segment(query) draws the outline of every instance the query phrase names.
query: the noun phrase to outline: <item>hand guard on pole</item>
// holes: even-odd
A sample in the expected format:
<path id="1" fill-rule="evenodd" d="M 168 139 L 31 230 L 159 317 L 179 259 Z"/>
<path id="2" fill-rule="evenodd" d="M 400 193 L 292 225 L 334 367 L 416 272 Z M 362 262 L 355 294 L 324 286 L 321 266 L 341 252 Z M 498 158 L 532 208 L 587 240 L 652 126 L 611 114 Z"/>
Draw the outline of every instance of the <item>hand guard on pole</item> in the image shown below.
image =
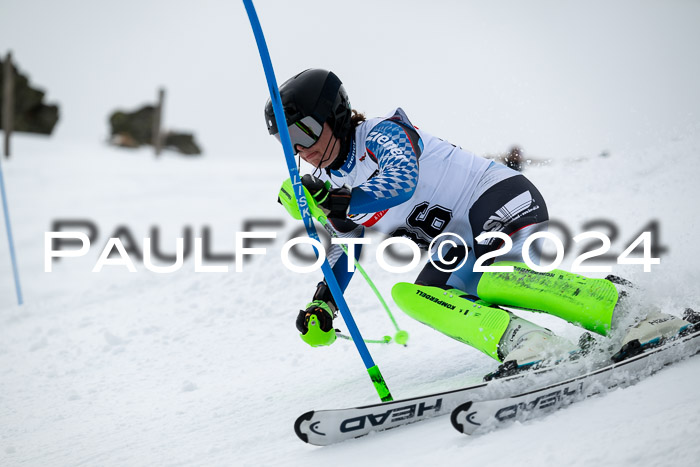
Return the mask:
<path id="1" fill-rule="evenodd" d="M 305 310 L 300 310 L 296 320 L 296 327 L 301 333 L 302 340 L 313 347 L 330 345 L 335 341 L 337 336 L 333 327 L 333 320 L 337 315 L 337 307 L 325 281 L 321 281 L 317 286 L 316 292 L 313 297 L 313 301 L 306 306 Z"/>
<path id="2" fill-rule="evenodd" d="M 337 336 L 333 327 L 333 320 L 334 314 L 330 307 L 327 303 L 320 300 L 316 300 L 308 304 L 306 309 L 299 312 L 296 321 L 296 327 L 301 333 L 300 338 L 312 347 L 325 346 L 331 345 L 335 341 Z"/>

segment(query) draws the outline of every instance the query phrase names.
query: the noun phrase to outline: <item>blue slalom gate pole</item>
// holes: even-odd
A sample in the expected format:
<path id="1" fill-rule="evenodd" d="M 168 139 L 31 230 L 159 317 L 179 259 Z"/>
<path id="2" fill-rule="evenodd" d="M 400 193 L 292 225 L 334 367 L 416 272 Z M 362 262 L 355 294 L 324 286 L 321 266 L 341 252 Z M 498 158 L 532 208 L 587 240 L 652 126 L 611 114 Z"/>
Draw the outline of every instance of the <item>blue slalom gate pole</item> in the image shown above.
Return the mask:
<path id="1" fill-rule="evenodd" d="M 253 4 L 252 0 L 243 0 L 254 34 L 261 59 L 267 82 L 276 121 L 283 148 L 288 169 L 301 215 L 309 237 L 319 242 L 319 239 L 308 206 L 297 168 L 294 159 L 294 153 L 288 129 L 281 99 L 271 60 L 262 29 Z M 393 399 L 379 369 L 375 364 L 368 350 L 344 298 L 343 293 L 327 260 L 323 260 L 322 270 L 327 283 L 343 318 L 377 392 L 382 401 L 392 401 Z"/>
<path id="2" fill-rule="evenodd" d="M 18 304 L 22 305 L 23 301 L 17 264 L 11 227 L 9 211 L 2 169 L 2 164 L 0 164 L 0 195 L 1 195 L 7 234 L 10 253 L 15 285 Z"/>

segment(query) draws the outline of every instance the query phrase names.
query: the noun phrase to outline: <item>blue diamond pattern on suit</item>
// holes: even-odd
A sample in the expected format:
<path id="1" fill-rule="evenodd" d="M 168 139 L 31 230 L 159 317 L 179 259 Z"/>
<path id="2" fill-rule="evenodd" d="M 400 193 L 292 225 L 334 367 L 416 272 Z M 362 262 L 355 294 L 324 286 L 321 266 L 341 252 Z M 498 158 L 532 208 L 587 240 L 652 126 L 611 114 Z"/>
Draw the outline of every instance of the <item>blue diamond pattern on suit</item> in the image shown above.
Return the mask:
<path id="1" fill-rule="evenodd" d="M 405 194 L 411 194 L 415 189 L 418 178 L 418 170 L 417 155 L 405 130 L 402 126 L 395 122 L 387 120 L 374 127 L 368 136 L 366 144 L 368 150 L 372 151 L 378 159 L 380 173 L 357 188 L 379 200 L 399 197 L 408 199 Z"/>

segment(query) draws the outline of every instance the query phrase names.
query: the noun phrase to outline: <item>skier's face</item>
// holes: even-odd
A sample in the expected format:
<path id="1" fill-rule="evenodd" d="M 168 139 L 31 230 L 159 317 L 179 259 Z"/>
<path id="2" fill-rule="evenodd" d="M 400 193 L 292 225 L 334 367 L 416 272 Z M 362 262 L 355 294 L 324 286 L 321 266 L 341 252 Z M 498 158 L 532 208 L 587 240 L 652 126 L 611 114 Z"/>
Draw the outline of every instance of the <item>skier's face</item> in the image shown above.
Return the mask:
<path id="1" fill-rule="evenodd" d="M 336 137 L 333 136 L 332 131 L 328 123 L 324 123 L 323 130 L 318 140 L 312 146 L 305 148 L 299 144 L 295 148 L 302 159 L 315 167 L 324 168 L 330 165 L 338 156 L 340 149 L 340 144 Z"/>

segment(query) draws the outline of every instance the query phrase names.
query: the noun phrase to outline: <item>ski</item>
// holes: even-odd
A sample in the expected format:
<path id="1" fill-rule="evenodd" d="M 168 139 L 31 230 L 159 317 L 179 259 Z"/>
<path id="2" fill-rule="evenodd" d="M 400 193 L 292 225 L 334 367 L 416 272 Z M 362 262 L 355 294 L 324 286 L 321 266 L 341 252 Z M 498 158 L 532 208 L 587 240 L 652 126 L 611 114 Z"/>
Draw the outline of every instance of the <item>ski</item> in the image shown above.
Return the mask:
<path id="1" fill-rule="evenodd" d="M 310 411 L 298 417 L 294 425 L 295 434 L 304 442 L 315 445 L 323 446 L 366 435 L 372 432 L 382 431 L 450 413 L 454 409 L 468 400 L 474 400 L 501 398 L 520 393 L 527 388 L 536 388 L 553 384 L 561 380 L 563 374 L 579 374 L 583 371 L 581 367 L 585 364 L 583 360 L 578 360 L 559 365 L 537 369 L 460 388 L 406 399 L 351 408 Z"/>
<path id="2" fill-rule="evenodd" d="M 451 423 L 456 430 L 466 434 L 489 431 L 516 421 L 524 421 L 545 415 L 573 403 L 594 395 L 604 393 L 615 388 L 629 386 L 671 364 L 700 352 L 700 331 L 696 331 L 691 334 L 671 340 L 662 345 L 644 351 L 632 357 L 553 384 L 506 397 L 475 398 L 456 407 L 451 414 Z"/>
<path id="3" fill-rule="evenodd" d="M 449 413 L 466 399 L 475 399 L 480 396 L 487 383 L 482 383 L 456 390 L 407 399 L 352 408 L 309 411 L 298 417 L 294 425 L 295 434 L 304 442 L 315 445 L 324 446 L 363 436 L 375 431 L 381 431 Z"/>

